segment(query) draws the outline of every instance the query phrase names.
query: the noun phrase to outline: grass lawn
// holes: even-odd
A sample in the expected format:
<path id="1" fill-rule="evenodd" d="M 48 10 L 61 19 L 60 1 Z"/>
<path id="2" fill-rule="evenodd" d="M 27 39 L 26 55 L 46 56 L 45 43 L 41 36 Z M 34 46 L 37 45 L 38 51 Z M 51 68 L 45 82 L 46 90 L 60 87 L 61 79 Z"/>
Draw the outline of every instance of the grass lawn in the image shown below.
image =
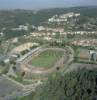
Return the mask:
<path id="1" fill-rule="evenodd" d="M 63 52 L 63 51 L 47 50 L 42 52 L 39 54 L 39 55 L 32 59 L 29 63 L 30 64 L 36 67 L 42 67 L 47 68 L 52 66 L 58 61 L 61 56 L 62 58 Z"/>

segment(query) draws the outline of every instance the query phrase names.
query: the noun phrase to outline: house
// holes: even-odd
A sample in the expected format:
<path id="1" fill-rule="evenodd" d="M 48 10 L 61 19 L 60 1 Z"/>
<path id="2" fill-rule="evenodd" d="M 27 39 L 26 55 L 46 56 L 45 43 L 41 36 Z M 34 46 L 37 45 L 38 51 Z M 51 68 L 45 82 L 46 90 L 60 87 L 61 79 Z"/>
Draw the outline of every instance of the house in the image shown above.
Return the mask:
<path id="1" fill-rule="evenodd" d="M 8 64 L 10 61 L 10 59 L 5 59 L 3 62 L 6 64 Z"/>

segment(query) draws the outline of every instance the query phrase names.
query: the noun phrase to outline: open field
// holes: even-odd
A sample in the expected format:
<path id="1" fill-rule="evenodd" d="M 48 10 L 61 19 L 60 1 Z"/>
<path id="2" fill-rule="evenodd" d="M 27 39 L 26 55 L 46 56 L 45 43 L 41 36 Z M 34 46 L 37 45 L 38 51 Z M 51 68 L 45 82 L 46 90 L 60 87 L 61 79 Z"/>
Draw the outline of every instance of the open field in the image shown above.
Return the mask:
<path id="1" fill-rule="evenodd" d="M 31 65 L 35 67 L 40 67 L 47 68 L 52 66 L 62 57 L 63 53 L 63 51 L 51 50 L 46 50 L 42 52 L 37 56 L 35 57 L 28 63 Z"/>

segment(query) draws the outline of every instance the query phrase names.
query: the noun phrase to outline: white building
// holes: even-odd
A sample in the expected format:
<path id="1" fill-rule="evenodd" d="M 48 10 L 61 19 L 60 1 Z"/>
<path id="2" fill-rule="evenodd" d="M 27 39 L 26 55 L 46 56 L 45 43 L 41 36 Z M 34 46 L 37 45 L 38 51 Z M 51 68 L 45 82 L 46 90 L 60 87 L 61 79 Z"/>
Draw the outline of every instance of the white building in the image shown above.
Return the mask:
<path id="1" fill-rule="evenodd" d="M 76 13 L 75 16 L 76 17 L 80 16 L 80 13 Z"/>
<path id="2" fill-rule="evenodd" d="M 5 34 L 2 32 L 1 31 L 0 36 L 3 36 Z"/>
<path id="3" fill-rule="evenodd" d="M 5 59 L 3 62 L 6 64 L 8 64 L 10 61 L 10 59 Z"/>
<path id="4" fill-rule="evenodd" d="M 42 31 L 46 29 L 44 28 L 46 27 L 40 26 L 38 27 L 38 31 Z"/>
<path id="5" fill-rule="evenodd" d="M 12 39 L 12 43 L 17 43 L 18 42 L 18 38 L 17 37 Z"/>

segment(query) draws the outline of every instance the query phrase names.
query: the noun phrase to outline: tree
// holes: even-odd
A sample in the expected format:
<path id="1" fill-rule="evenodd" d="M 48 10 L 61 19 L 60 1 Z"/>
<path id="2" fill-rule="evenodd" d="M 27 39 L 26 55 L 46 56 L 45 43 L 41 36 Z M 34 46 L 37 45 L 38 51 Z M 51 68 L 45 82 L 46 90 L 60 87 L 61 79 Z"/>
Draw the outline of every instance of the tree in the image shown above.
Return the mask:
<path id="1" fill-rule="evenodd" d="M 79 69 L 78 73 L 77 71 L 76 71 L 65 74 L 64 76 L 59 73 L 58 75 L 57 73 L 55 77 L 50 77 L 46 84 L 39 89 L 37 87 L 37 91 L 34 97 L 34 100 L 93 100 L 93 99 L 96 95 L 95 86 L 96 88 L 96 81 L 95 81 L 97 73 L 97 70 L 91 70 L 83 69 Z"/>

